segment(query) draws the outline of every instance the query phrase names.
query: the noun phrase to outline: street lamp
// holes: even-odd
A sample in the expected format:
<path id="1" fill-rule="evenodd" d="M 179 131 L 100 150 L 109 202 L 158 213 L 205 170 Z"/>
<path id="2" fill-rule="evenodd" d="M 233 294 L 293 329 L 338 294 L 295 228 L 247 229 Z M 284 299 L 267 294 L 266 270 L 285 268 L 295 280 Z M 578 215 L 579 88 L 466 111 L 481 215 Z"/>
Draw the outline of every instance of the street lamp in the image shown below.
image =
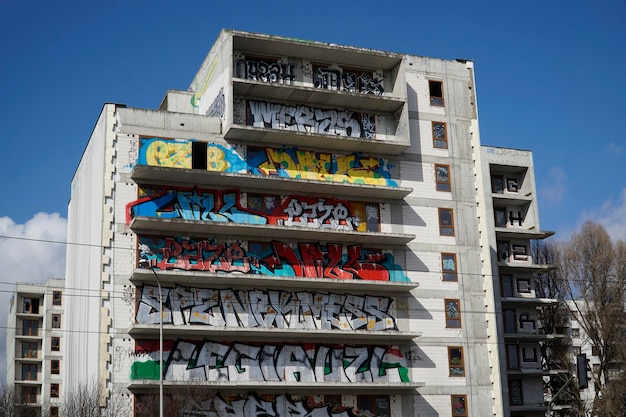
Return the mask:
<path id="1" fill-rule="evenodd" d="M 141 268 L 151 270 L 156 280 L 159 294 L 159 417 L 163 417 L 163 369 L 163 306 L 162 289 L 158 275 L 152 267 L 147 259 L 140 259 L 138 263 Z"/>

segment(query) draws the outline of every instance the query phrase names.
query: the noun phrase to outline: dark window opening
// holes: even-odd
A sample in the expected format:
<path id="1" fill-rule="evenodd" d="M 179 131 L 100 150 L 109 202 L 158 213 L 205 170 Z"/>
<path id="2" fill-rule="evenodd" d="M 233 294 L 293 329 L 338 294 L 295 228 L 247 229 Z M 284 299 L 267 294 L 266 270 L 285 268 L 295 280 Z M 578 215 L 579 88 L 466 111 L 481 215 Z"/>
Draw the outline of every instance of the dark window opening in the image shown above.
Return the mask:
<path id="1" fill-rule="evenodd" d="M 192 142 L 192 169 L 198 169 L 207 170 L 207 144 L 203 142 Z"/>
<path id="2" fill-rule="evenodd" d="M 443 89 L 443 83 L 440 81 L 436 81 L 430 80 L 429 83 L 430 100 L 430 104 L 434 106 L 444 106 Z"/>

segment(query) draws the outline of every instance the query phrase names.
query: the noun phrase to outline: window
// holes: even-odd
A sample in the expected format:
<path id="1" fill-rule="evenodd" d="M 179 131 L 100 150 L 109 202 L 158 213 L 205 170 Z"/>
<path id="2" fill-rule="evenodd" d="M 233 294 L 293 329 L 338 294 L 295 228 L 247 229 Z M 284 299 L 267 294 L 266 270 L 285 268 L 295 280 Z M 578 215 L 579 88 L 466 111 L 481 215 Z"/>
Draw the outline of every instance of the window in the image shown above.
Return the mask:
<path id="1" fill-rule="evenodd" d="M 37 374 L 37 365 L 35 364 L 22 364 L 22 380 L 27 381 L 35 381 L 38 379 Z"/>
<path id="2" fill-rule="evenodd" d="M 507 219 L 506 210 L 505 208 L 496 207 L 494 210 L 495 219 L 494 219 L 496 228 L 497 227 L 506 227 L 507 223 Z"/>
<path id="3" fill-rule="evenodd" d="M 457 270 L 456 255 L 453 253 L 442 253 L 441 255 L 442 261 L 442 265 L 443 281 L 454 282 L 458 281 Z"/>
<path id="4" fill-rule="evenodd" d="M 500 276 L 501 286 L 501 293 L 502 297 L 512 297 L 514 296 L 513 291 L 513 277 L 510 275 L 502 275 Z"/>
<path id="5" fill-rule="evenodd" d="M 506 344 L 507 361 L 508 369 L 519 369 L 520 367 L 519 352 L 517 344 Z"/>
<path id="6" fill-rule="evenodd" d="M 451 192 L 450 169 L 450 165 L 442 165 L 436 164 L 435 166 L 436 186 L 436 190 L 438 191 Z"/>
<path id="7" fill-rule="evenodd" d="M 22 335 L 25 336 L 37 336 L 38 334 L 38 320 L 24 320 L 22 324 L 23 324 Z"/>
<path id="8" fill-rule="evenodd" d="M 438 211 L 439 223 L 440 235 L 445 236 L 454 236 L 455 232 L 454 231 L 454 227 L 453 210 L 448 208 L 439 208 Z"/>
<path id="9" fill-rule="evenodd" d="M 22 358 L 37 358 L 38 350 L 38 342 L 22 342 Z"/>
<path id="10" fill-rule="evenodd" d="M 581 354 L 581 348 L 580 346 L 577 346 L 573 347 L 573 354 L 576 355 L 576 356 Z"/>
<path id="11" fill-rule="evenodd" d="M 446 323 L 446 328 L 461 328 L 461 322 L 460 299 L 445 299 L 444 302 L 445 313 Z"/>
<path id="12" fill-rule="evenodd" d="M 511 405 L 516 406 L 523 405 L 523 399 L 522 380 L 509 380 L 509 393 Z"/>
<path id="13" fill-rule="evenodd" d="M 51 407 L 50 408 L 50 417 L 59 417 L 59 407 L 53 406 Z"/>
<path id="14" fill-rule="evenodd" d="M 429 80 L 429 84 L 430 104 L 433 106 L 444 106 L 443 87 L 443 82 L 441 81 Z"/>
<path id="15" fill-rule="evenodd" d="M 600 364 L 593 364 L 592 367 L 592 371 L 594 374 L 598 374 L 600 371 Z"/>
<path id="16" fill-rule="evenodd" d="M 50 385 L 50 397 L 53 398 L 58 398 L 60 390 L 59 389 L 59 384 L 57 383 L 53 383 L 51 384 Z"/>
<path id="17" fill-rule="evenodd" d="M 519 245 L 513 244 L 512 247 L 513 259 L 519 261 L 527 261 L 528 259 L 527 253 L 527 249 L 525 245 Z"/>
<path id="18" fill-rule="evenodd" d="M 33 298 L 27 297 L 29 298 L 24 298 L 23 303 L 23 313 L 30 314 L 38 314 L 39 312 L 39 299 L 37 298 Z"/>
<path id="19" fill-rule="evenodd" d="M 523 362 L 528 363 L 536 363 L 538 359 L 537 353 L 537 349 L 532 347 L 523 347 L 521 348 L 522 352 L 522 358 Z"/>
<path id="20" fill-rule="evenodd" d="M 508 262 L 509 260 L 510 255 L 509 250 L 509 242 L 506 242 L 500 241 L 498 242 L 497 243 L 497 249 L 498 261 L 501 262 Z"/>
<path id="21" fill-rule="evenodd" d="M 452 417 L 463 417 L 468 416 L 467 405 L 467 395 L 451 395 L 452 413 Z"/>
<path id="22" fill-rule="evenodd" d="M 61 306 L 62 304 L 62 292 L 60 291 L 53 291 L 53 305 L 57 306 Z"/>
<path id="23" fill-rule="evenodd" d="M 464 364 L 463 351 L 462 347 L 455 346 L 453 347 L 448 347 L 449 371 L 449 377 L 461 377 L 465 376 Z"/>
<path id="24" fill-rule="evenodd" d="M 571 331 L 571 336 L 576 338 L 580 337 L 580 329 L 578 328 L 572 328 Z"/>
<path id="25" fill-rule="evenodd" d="M 504 192 L 504 181 L 502 176 L 500 175 L 492 175 L 491 177 L 492 193 L 501 194 Z"/>
<path id="26" fill-rule="evenodd" d="M 511 226 L 514 226 L 516 221 L 518 224 L 518 226 L 522 226 L 523 221 L 523 217 L 521 212 L 514 213 L 513 211 L 509 211 L 509 221 Z"/>
<path id="27" fill-rule="evenodd" d="M 507 333 L 516 333 L 516 314 L 515 310 L 509 309 L 505 309 L 504 311 L 503 309 L 504 321 L 504 332 Z"/>
<path id="28" fill-rule="evenodd" d="M 447 131 L 447 127 L 446 123 L 442 122 L 437 122 L 433 121 L 432 124 L 433 143 L 433 147 L 435 148 L 448 149 Z"/>
<path id="29" fill-rule="evenodd" d="M 390 397 L 387 395 L 357 395 L 357 407 L 359 411 L 359 414 L 368 411 L 370 414 L 367 415 L 375 416 L 386 417 L 390 416 Z"/>
<path id="30" fill-rule="evenodd" d="M 58 337 L 54 336 L 56 337 L 51 337 L 51 351 L 55 351 L 56 352 L 60 351 L 60 337 Z"/>
<path id="31" fill-rule="evenodd" d="M 592 356 L 598 356 L 599 354 L 599 350 L 597 346 L 596 345 L 592 345 L 591 348 L 592 348 L 591 352 Z"/>
<path id="32" fill-rule="evenodd" d="M 37 403 L 37 387 L 34 387 L 26 386 L 21 388 L 21 401 L 24 403 L 28 404 L 33 403 Z"/>
<path id="33" fill-rule="evenodd" d="M 53 374 L 58 375 L 60 372 L 60 360 L 51 360 L 50 363 L 51 374 Z"/>
<path id="34" fill-rule="evenodd" d="M 59 314 L 52 314 L 52 327 L 53 329 L 57 329 L 61 328 L 61 315 Z"/>

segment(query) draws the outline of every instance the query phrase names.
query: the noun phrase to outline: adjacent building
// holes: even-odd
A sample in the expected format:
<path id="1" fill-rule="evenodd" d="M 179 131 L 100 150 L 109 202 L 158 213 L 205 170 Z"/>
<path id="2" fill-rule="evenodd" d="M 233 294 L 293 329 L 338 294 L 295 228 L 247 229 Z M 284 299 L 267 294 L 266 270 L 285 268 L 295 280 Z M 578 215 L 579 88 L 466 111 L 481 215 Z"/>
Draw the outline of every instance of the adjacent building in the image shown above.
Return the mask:
<path id="1" fill-rule="evenodd" d="M 157 111 L 105 103 L 72 181 L 68 241 L 82 243 L 67 248 L 67 334 L 64 390 L 97 378 L 107 387 L 110 397 L 138 416 L 153 415 L 161 376 L 165 387 L 166 412 L 208 415 L 337 416 L 465 416 L 542 415 L 547 410 L 538 342 L 549 336 L 538 333 L 536 307 L 553 301 L 534 299 L 533 272 L 547 268 L 532 261 L 530 241 L 548 236 L 540 229 L 531 152 L 481 146 L 473 62 L 465 60 L 445 60 L 230 30 L 222 31 L 187 91 L 168 91 Z M 163 323 L 163 365 L 159 366 L 159 327 Z"/>
<path id="2" fill-rule="evenodd" d="M 7 337 L 6 341 L 7 361 L 7 385 L 14 388 L 16 406 L 20 408 L 20 416 L 58 416 L 61 403 L 60 392 L 63 376 L 61 369 L 63 359 L 61 347 L 65 341 L 63 295 L 65 284 L 63 279 L 48 279 L 45 284 L 18 283 L 15 287 L 15 292 L 10 301 L 7 322 Z"/>

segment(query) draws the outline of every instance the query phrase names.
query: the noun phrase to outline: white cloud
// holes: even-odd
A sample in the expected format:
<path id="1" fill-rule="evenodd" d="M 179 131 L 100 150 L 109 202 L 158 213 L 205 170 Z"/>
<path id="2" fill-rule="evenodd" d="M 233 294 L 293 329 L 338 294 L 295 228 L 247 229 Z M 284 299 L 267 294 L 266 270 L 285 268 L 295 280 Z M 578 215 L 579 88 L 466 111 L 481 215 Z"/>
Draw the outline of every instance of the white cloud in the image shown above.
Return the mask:
<path id="1" fill-rule="evenodd" d="M 42 283 L 48 278 L 63 278 L 65 273 L 65 256 L 66 248 L 64 243 L 53 243 L 66 241 L 67 220 L 56 213 L 51 214 L 40 212 L 23 224 L 16 224 L 10 217 L 0 217 L 0 341 L 0 375 L 6 375 L 6 329 L 9 301 L 15 288 L 14 283 L 19 282 Z"/>
<path id="2" fill-rule="evenodd" d="M 545 177 L 545 181 L 539 192 L 543 202 L 544 202 L 551 206 L 557 206 L 561 204 L 566 190 L 567 182 L 567 177 L 562 167 L 552 167 Z"/>
<path id="3" fill-rule="evenodd" d="M 623 188 L 620 194 L 616 200 L 612 199 L 612 198 L 606 201 L 599 207 L 582 213 L 581 218 L 581 224 L 588 219 L 601 224 L 605 227 L 610 236 L 614 239 L 626 240 L 626 188 Z"/>

